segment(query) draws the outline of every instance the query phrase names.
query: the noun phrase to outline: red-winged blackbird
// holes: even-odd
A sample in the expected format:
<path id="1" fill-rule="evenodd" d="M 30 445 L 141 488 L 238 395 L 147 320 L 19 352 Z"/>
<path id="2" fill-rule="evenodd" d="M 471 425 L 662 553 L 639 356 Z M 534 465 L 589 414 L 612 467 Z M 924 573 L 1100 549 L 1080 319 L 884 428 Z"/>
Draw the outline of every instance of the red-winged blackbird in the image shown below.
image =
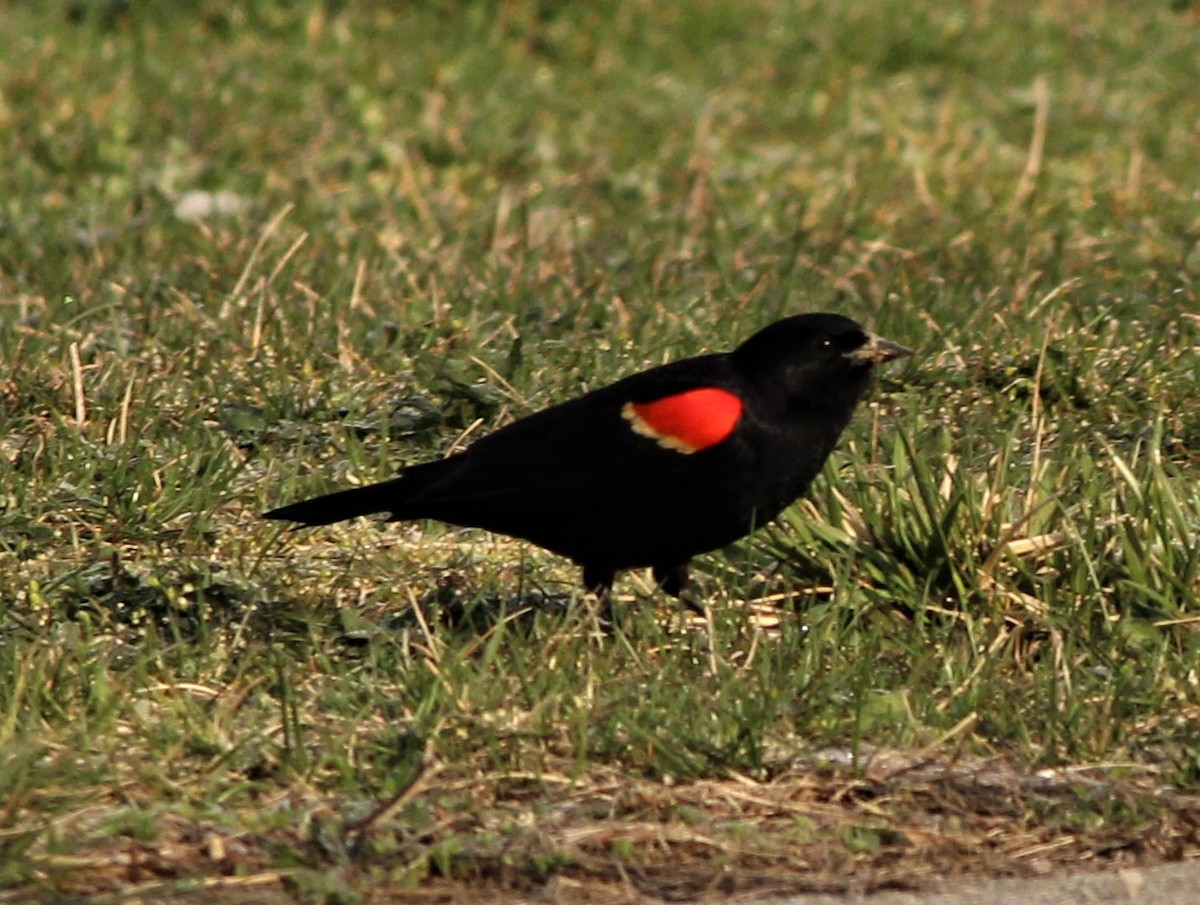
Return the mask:
<path id="1" fill-rule="evenodd" d="M 665 591 L 680 597 L 691 557 L 729 544 L 769 521 L 802 494 L 824 464 L 868 384 L 873 365 L 911 354 L 910 350 L 874 336 L 846 317 L 820 312 L 790 317 L 769 325 L 730 352 L 685 359 L 648 370 L 523 418 L 475 442 L 464 452 L 406 469 L 396 479 L 325 495 L 273 510 L 264 517 L 318 526 L 371 513 L 390 513 L 389 520 L 434 519 L 523 538 L 581 564 L 585 587 L 604 595 L 620 569 L 649 566 Z"/>

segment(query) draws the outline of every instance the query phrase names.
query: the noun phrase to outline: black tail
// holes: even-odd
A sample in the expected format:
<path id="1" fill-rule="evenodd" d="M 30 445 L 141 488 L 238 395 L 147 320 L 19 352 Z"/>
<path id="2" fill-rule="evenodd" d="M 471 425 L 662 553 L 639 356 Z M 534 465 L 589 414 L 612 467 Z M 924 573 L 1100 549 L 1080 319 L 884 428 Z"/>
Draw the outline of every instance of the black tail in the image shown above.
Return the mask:
<path id="1" fill-rule="evenodd" d="M 452 467 L 453 458 L 422 464 L 405 470 L 402 475 L 394 479 L 361 487 L 347 489 L 284 506 L 264 513 L 266 519 L 294 521 L 305 526 L 324 525 L 360 516 L 386 512 L 391 513 L 393 519 L 412 517 L 404 513 L 404 505 L 411 497 L 445 475 Z"/>
<path id="2" fill-rule="evenodd" d="M 307 526 L 325 525 L 354 517 L 389 511 L 392 497 L 385 489 L 390 482 L 354 488 L 321 496 L 282 507 L 264 513 L 263 518 L 294 521 Z"/>

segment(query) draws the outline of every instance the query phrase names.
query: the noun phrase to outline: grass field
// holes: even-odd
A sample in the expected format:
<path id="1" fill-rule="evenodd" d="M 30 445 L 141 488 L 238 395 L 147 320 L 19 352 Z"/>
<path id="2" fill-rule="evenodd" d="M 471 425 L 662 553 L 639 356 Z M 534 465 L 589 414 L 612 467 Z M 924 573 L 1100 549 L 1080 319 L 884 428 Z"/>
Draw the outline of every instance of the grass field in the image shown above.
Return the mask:
<path id="1" fill-rule="evenodd" d="M 945 876 L 1107 866 L 1200 856 L 1200 406 L 1200 92 L 1200 21 L 1189 2 L 781 2 L 416 3 L 2 2 L 0 9 L 0 538 L 0 901 L 132 895 L 322 901 L 547 896 L 566 902 L 915 885 Z M 258 519 L 264 509 L 343 484 L 380 479 L 545 405 L 657 362 L 729 346 L 775 317 L 804 310 L 839 310 L 919 353 L 885 373 L 807 499 L 754 538 L 696 563 L 712 629 L 690 622 L 640 574 L 619 583 L 620 629 L 598 638 L 569 564 L 516 541 L 432 524 L 383 527 L 367 521 L 296 533 Z"/>

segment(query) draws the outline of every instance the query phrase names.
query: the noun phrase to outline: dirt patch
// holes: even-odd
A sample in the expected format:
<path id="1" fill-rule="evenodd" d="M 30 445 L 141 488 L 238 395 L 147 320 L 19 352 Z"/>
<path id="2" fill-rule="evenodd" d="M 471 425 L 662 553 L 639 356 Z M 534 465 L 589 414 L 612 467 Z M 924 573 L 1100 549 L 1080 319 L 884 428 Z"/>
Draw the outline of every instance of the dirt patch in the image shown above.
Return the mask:
<path id="1" fill-rule="evenodd" d="M 37 865 L 38 887 L 48 896 L 137 894 L 146 900 L 196 892 L 221 901 L 333 900 L 346 895 L 375 900 L 426 902 L 489 901 L 625 902 L 935 889 L 949 878 L 1026 877 L 1080 870 L 1110 870 L 1177 861 L 1200 854 L 1200 799 L 1160 788 L 1152 771 L 1121 775 L 1099 768 L 1017 773 L 996 761 L 962 763 L 893 752 L 875 752 L 854 770 L 847 756 L 835 752 L 797 762 L 764 782 L 738 776 L 673 785 L 611 771 L 576 779 L 550 772 L 472 778 L 428 771 L 394 805 L 364 822 L 361 803 L 352 821 L 327 802 L 304 796 L 264 804 L 265 810 L 286 808 L 298 817 L 271 831 L 233 832 L 172 815 L 159 816 L 139 837 L 89 835 L 80 824 L 72 854 L 53 853 L 42 838 L 25 855 Z M 72 829 L 59 825 L 56 839 Z"/>

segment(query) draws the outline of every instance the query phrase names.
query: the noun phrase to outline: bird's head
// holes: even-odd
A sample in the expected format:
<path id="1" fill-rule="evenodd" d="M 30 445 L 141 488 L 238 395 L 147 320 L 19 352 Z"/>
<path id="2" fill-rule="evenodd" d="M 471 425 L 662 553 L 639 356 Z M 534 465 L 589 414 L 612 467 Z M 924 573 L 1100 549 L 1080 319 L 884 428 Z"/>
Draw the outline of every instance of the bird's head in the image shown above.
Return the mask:
<path id="1" fill-rule="evenodd" d="M 802 398 L 819 404 L 826 398 L 832 406 L 848 400 L 852 406 L 864 390 L 873 366 L 913 354 L 912 350 L 874 335 L 849 318 L 832 313 L 815 313 L 792 316 L 776 322 L 757 332 L 736 348 L 732 354 L 739 369 L 758 385 L 780 391 L 790 399 Z"/>

